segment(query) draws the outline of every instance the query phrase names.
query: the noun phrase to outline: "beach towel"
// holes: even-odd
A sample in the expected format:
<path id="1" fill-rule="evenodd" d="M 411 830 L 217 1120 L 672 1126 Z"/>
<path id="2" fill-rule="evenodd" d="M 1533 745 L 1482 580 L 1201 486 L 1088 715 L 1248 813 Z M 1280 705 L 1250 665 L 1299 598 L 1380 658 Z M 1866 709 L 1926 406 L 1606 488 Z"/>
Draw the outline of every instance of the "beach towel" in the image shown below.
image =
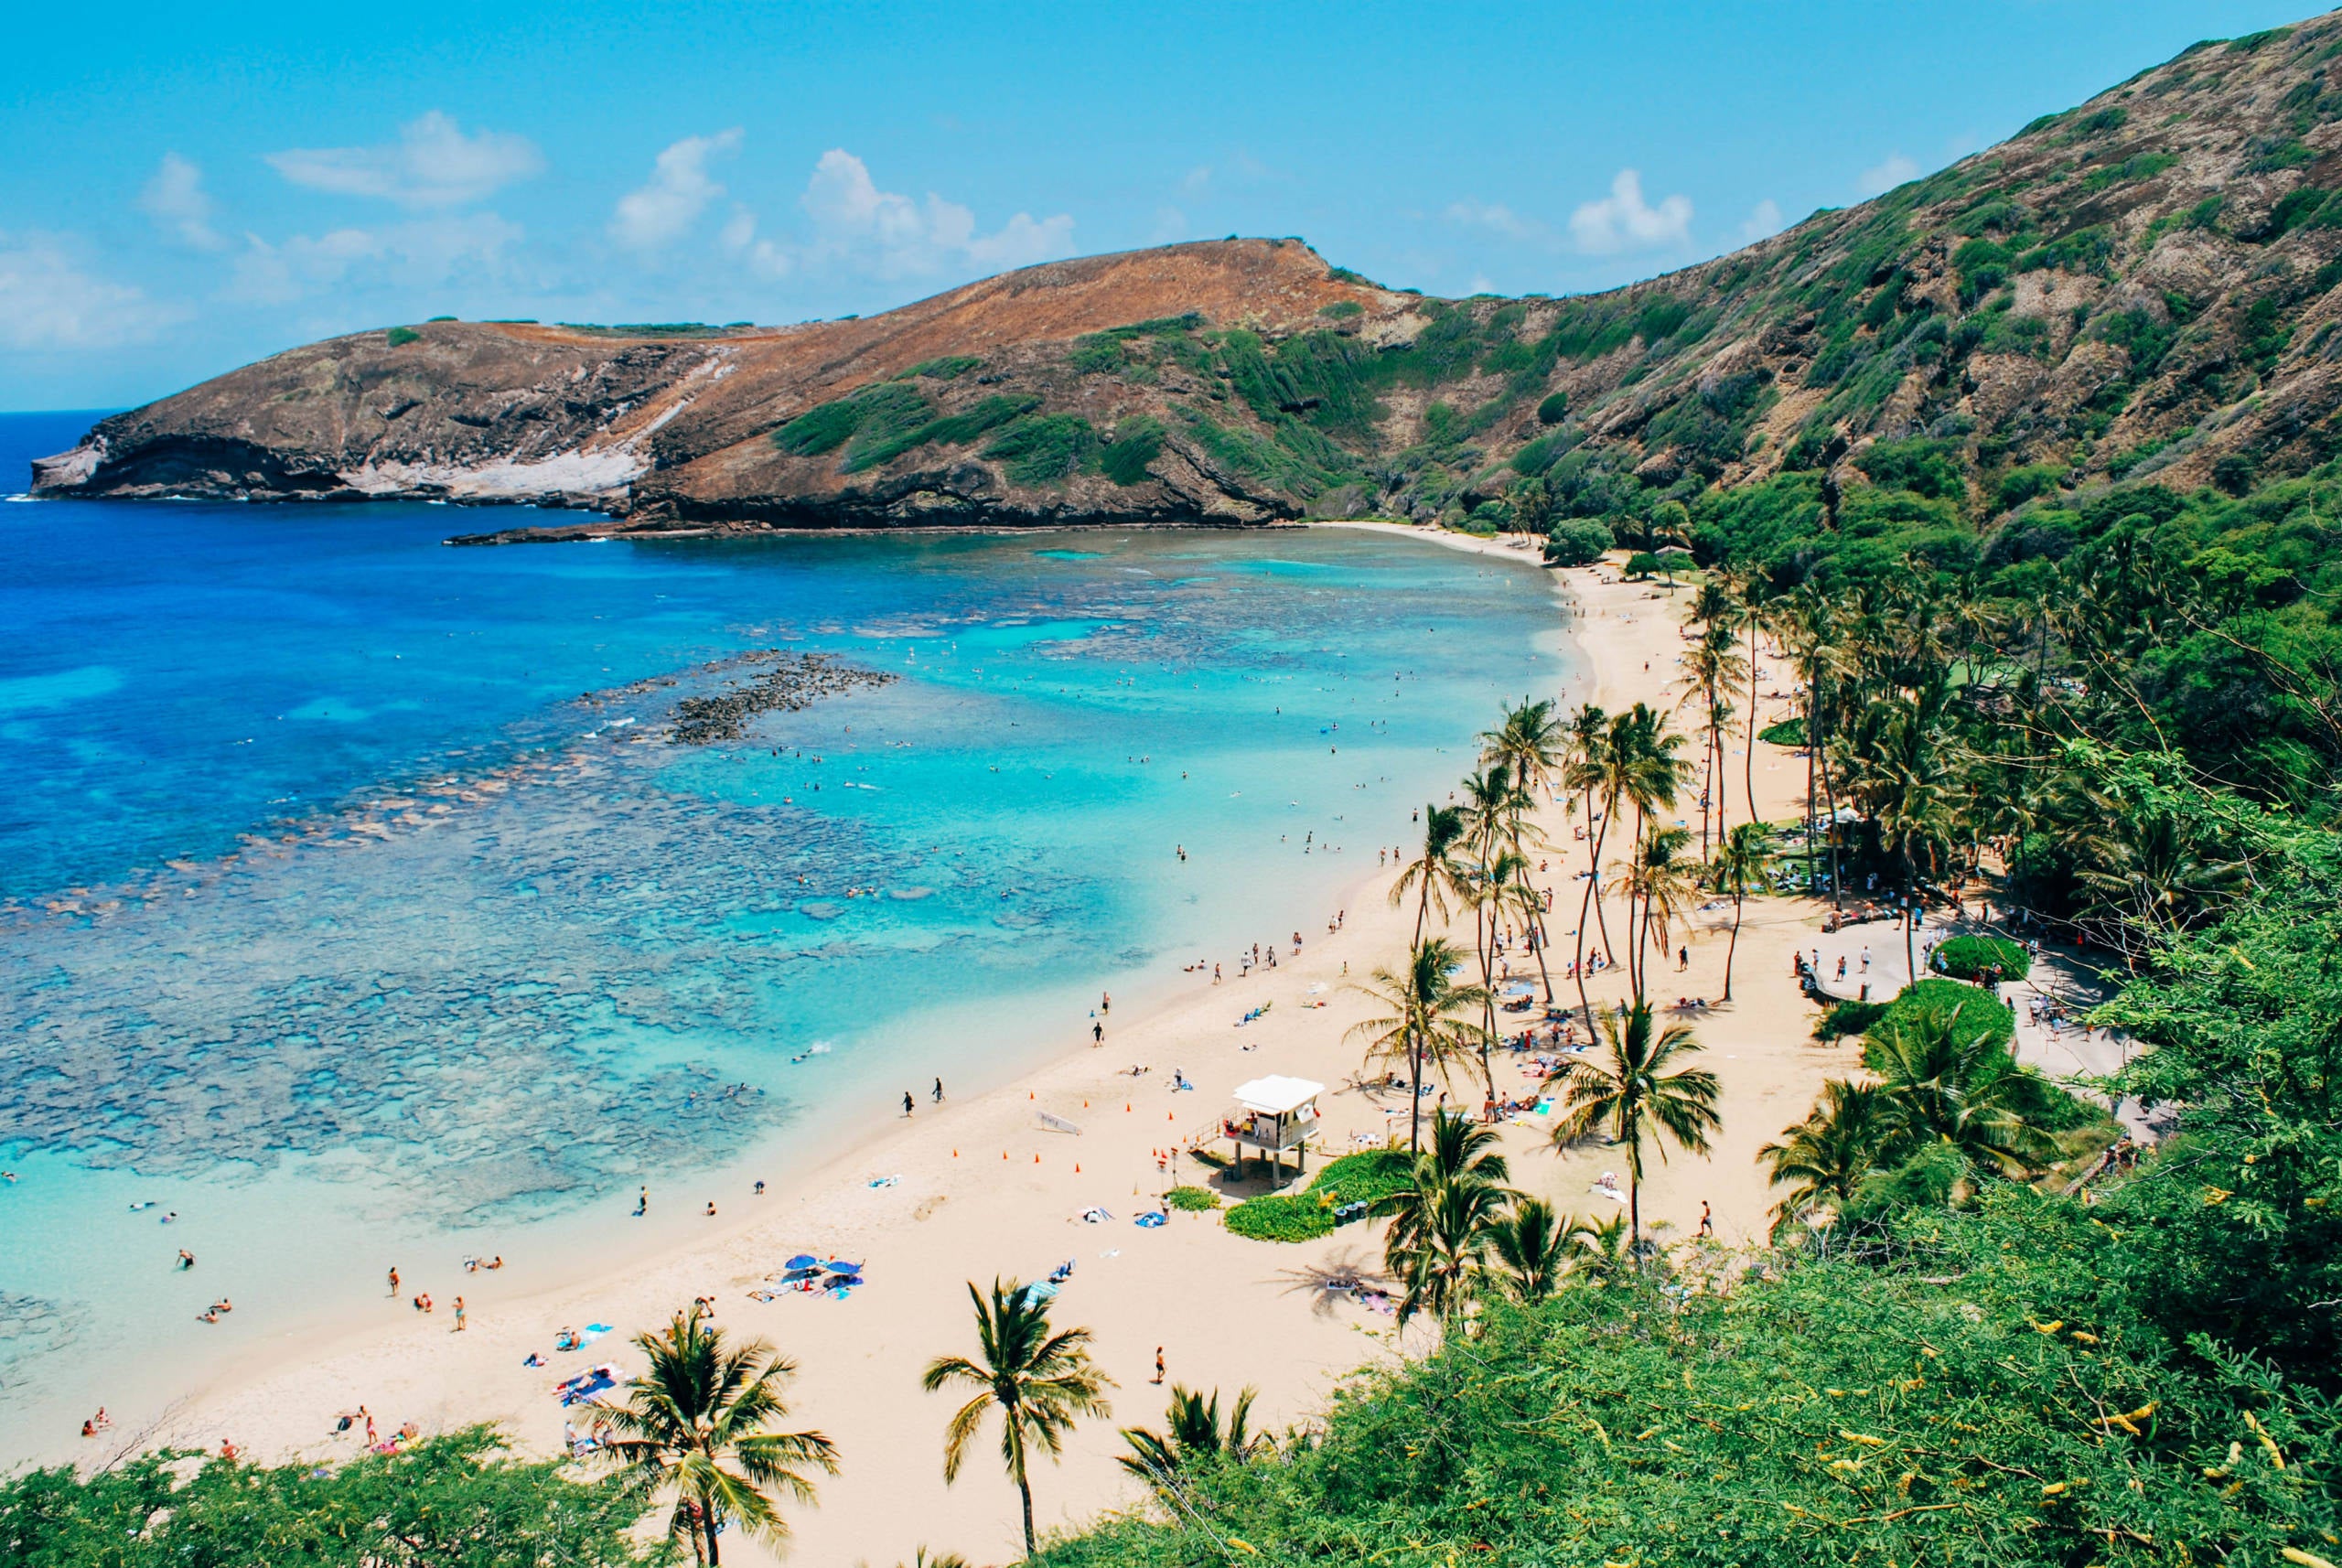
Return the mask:
<path id="1" fill-rule="evenodd" d="M 1149 1211 L 1134 1218 L 1134 1224 L 1142 1228 L 1160 1228 L 1167 1225 L 1167 1216 L 1161 1212 Z"/>

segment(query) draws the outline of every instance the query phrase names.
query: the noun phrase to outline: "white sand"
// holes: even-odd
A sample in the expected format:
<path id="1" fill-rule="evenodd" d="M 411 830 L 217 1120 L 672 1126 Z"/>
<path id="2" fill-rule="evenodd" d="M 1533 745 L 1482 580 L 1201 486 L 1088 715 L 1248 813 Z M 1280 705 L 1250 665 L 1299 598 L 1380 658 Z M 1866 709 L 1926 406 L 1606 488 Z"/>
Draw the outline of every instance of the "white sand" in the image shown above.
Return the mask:
<path id="1" fill-rule="evenodd" d="M 799 1364 L 792 1419 L 837 1441 L 844 1469 L 822 1484 L 820 1508 L 795 1510 L 798 1563 L 893 1564 L 922 1543 L 994 1562 L 1017 1552 L 1015 1493 L 983 1446 L 955 1487 L 942 1483 L 940 1438 L 951 1401 L 919 1391 L 919 1370 L 937 1353 L 973 1349 L 965 1282 L 1041 1275 L 1069 1257 L 1079 1268 L 1058 1300 L 1058 1322 L 1089 1326 L 1114 1391 L 1114 1418 L 1079 1430 L 1062 1464 L 1036 1474 L 1037 1517 L 1053 1528 L 1140 1500 L 1114 1464 L 1118 1424 L 1160 1425 L 1165 1391 L 1148 1386 L 1159 1344 L 1173 1380 L 1230 1391 L 1253 1383 L 1267 1423 L 1306 1420 L 1341 1373 L 1392 1351 L 1389 1322 L 1313 1288 L 1319 1271 L 1378 1262 L 1379 1228 L 1355 1225 L 1311 1245 L 1264 1245 L 1227 1234 L 1214 1217 L 1178 1215 L 1162 1230 L 1130 1224 L 1141 1197 L 1166 1187 L 1151 1152 L 1215 1128 L 1240 1080 L 1275 1071 L 1341 1085 L 1361 1059 L 1344 1034 L 1370 1007 L 1345 982 L 1404 958 L 1409 915 L 1388 907 L 1386 872 L 1353 895 L 1338 937 L 1320 919 L 1277 970 L 1213 987 L 1207 977 L 1149 1017 L 1110 1016 L 1106 1040 L 983 1100 L 919 1108 L 825 1170 L 763 1197 L 654 1185 L 654 1203 L 722 1208 L 704 1243 L 619 1270 L 592 1287 L 528 1294 L 512 1277 L 412 1267 L 375 1324 L 327 1343 L 267 1343 L 150 1430 L 211 1447 L 229 1436 L 261 1458 L 350 1451 L 327 1435 L 334 1412 L 366 1403 L 386 1432 L 411 1419 L 428 1431 L 482 1419 L 500 1422 L 533 1449 L 557 1445 L 565 1414 L 548 1392 L 557 1380 L 599 1359 L 639 1364 L 625 1338 L 710 1294 L 725 1327 L 769 1338 Z M 1711 1159 L 1671 1155 L 1646 1187 L 1644 1215 L 1687 1238 L 1707 1199 L 1726 1243 L 1761 1235 L 1771 1199 L 1753 1153 L 1806 1111 L 1822 1078 L 1849 1065 L 1853 1050 L 1817 1047 L 1789 972 L 1819 918 L 1801 900 L 1750 900 L 1735 967 L 1737 1003 L 1692 1019 L 1723 1085 L 1723 1132 Z M 1682 592 L 1670 597 L 1595 570 L 1562 573 L 1590 677 L 1558 696 L 1617 708 L 1638 699 L 1672 707 Z M 1579 1212 L 1616 1212 L 1588 1189 L 1601 1169 L 1625 1170 L 1618 1150 L 1553 1155 L 1537 1126 L 1507 1129 L 1516 1183 Z M 869 1282 L 844 1302 L 802 1296 L 758 1305 L 745 1293 L 800 1250 L 865 1262 Z M 1727 913 L 1693 934 L 1689 973 L 1654 955 L 1651 989 L 1659 1000 L 1720 993 Z M 1558 956 L 1566 963 L 1585 854 L 1558 808 L 1547 815 Z M 1380 1131 L 1405 1099 L 1347 1090 L 1324 1098 L 1329 1144 Z M 1803 761 L 1760 745 L 1754 778 L 1766 816 L 1793 820 L 1802 809 Z M 584 1354 L 552 1354 L 554 1328 L 599 1321 L 618 1330 Z M 454 1335 L 447 1306 L 461 1293 L 470 1306 L 469 1330 Z M 441 1309 L 426 1319 L 404 1305 L 416 1290 L 431 1291 Z M 1112 1211 L 1112 1224 L 1084 1225 L 1070 1217 L 1090 1203 Z M 1075 1122 L 1079 1136 L 1040 1128 L 1041 1110 Z M 1622 993 L 1621 971 L 1594 985 L 1597 1001 Z M 1248 1028 L 1234 1021 L 1266 1001 L 1274 1010 Z M 1747 815 L 1733 758 L 1734 820 Z M 1479 1090 L 1459 1081 L 1456 1101 L 1477 1109 Z M 1503 553 L 1506 547 L 1446 535 L 1456 546 Z M 1499 1067 L 1500 1090 L 1524 1082 L 1519 1069 Z M 521 1364 L 531 1349 L 549 1354 L 545 1370 Z M 1198 1088 L 1172 1092 L 1175 1067 Z M 727 1542 L 727 1561 L 759 1555 Z"/>

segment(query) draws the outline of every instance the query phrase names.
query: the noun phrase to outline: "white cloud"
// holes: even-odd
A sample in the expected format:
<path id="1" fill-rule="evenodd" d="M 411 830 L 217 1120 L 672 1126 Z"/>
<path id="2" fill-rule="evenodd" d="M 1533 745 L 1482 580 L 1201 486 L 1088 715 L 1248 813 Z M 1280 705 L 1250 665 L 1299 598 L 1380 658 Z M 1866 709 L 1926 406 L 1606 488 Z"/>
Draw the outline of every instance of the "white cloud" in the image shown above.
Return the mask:
<path id="1" fill-rule="evenodd" d="M 1645 202 L 1638 170 L 1622 168 L 1613 180 L 1610 197 L 1578 206 L 1570 218 L 1570 229 L 1579 249 L 1589 253 L 1606 254 L 1688 244 L 1689 228 L 1693 209 L 1690 199 L 1680 194 L 1666 196 L 1655 208 Z"/>
<path id="2" fill-rule="evenodd" d="M 1153 228 L 1150 232 L 1150 242 L 1159 244 L 1176 242 L 1187 239 L 1190 232 L 1187 218 L 1179 209 L 1167 205 L 1157 207 Z"/>
<path id="3" fill-rule="evenodd" d="M 1512 239 L 1522 240 L 1543 238 L 1547 234 L 1542 225 L 1522 218 L 1502 204 L 1488 204 L 1471 199 L 1452 202 L 1442 214 L 1450 222 L 1486 228 Z"/>
<path id="4" fill-rule="evenodd" d="M 1738 233 L 1740 243 L 1753 243 L 1780 231 L 1785 226 L 1784 216 L 1777 202 L 1768 198 L 1759 201 L 1741 225 Z"/>
<path id="5" fill-rule="evenodd" d="M 1893 152 L 1881 164 L 1863 172 L 1856 179 L 1855 188 L 1858 194 L 1865 198 L 1877 195 L 1917 177 L 1921 171 L 1914 160 L 1899 152 Z"/>
<path id="6" fill-rule="evenodd" d="M 100 278 L 84 270 L 65 238 L 42 232 L 0 232 L 0 349 L 34 351 L 102 349 L 145 340 L 180 314 L 154 303 L 138 288 Z"/>
<path id="7" fill-rule="evenodd" d="M 1184 193 L 1191 197 L 1203 194 L 1210 186 L 1213 171 L 1209 166 L 1198 166 L 1187 171 L 1181 180 L 1181 188 Z"/>
<path id="8" fill-rule="evenodd" d="M 166 153 L 156 172 L 143 190 L 138 205 L 165 233 L 193 248 L 209 251 L 223 249 L 228 242 L 210 226 L 215 204 L 203 187 L 200 168 L 174 151 Z"/>
<path id="9" fill-rule="evenodd" d="M 708 173 L 710 159 L 735 152 L 742 141 L 742 132 L 736 127 L 713 136 L 690 136 L 675 142 L 657 156 L 650 181 L 619 199 L 608 228 L 619 243 L 639 251 L 656 251 L 683 235 L 724 189 Z"/>
<path id="10" fill-rule="evenodd" d="M 467 280 L 500 277 L 508 270 L 509 253 L 522 239 L 522 229 L 492 212 L 423 219 L 378 231 L 345 227 L 318 236 L 295 236 L 274 245 L 248 234 L 246 251 L 237 258 L 230 296 L 255 303 L 283 305 L 325 290 L 356 286 L 439 287 Z"/>
<path id="11" fill-rule="evenodd" d="M 822 155 L 800 200 L 814 229 L 802 257 L 810 263 L 840 263 L 867 268 L 883 277 L 928 274 L 967 264 L 998 269 L 1020 266 L 1071 253 L 1073 219 L 1062 213 L 1040 220 L 1021 210 L 993 234 L 977 234 L 972 210 L 929 192 L 924 202 L 878 188 L 862 159 L 840 148 Z"/>
<path id="12" fill-rule="evenodd" d="M 737 206 L 719 234 L 719 241 L 725 252 L 741 259 L 755 274 L 770 280 L 784 277 L 794 270 L 794 259 L 785 247 L 770 240 L 757 239 L 757 220 L 746 206 Z"/>
<path id="13" fill-rule="evenodd" d="M 467 136 L 452 118 L 435 109 L 403 127 L 396 145 L 293 150 L 269 155 L 265 160 L 291 183 L 333 194 L 386 199 L 412 209 L 454 206 L 478 200 L 513 182 L 540 173 L 544 164 L 534 144 L 521 135 L 485 131 Z"/>

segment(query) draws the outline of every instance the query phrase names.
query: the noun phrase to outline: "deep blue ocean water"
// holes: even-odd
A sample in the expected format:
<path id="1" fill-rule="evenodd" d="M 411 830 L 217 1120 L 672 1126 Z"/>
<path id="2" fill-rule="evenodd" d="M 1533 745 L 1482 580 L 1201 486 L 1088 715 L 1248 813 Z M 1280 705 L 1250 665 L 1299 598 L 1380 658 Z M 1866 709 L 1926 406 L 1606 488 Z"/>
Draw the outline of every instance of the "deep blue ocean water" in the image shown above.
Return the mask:
<path id="1" fill-rule="evenodd" d="M 682 1173 L 784 1168 L 940 1072 L 971 1092 L 1074 1044 L 1101 988 L 1140 999 L 1176 980 L 1179 963 L 1321 922 L 1380 844 L 1404 839 L 1410 807 L 1450 789 L 1501 699 L 1560 685 L 1561 629 L 1544 575 L 1397 537 L 1337 531 L 818 537 L 447 549 L 445 535 L 523 520 L 446 507 L 0 503 L 0 1163 L 19 1177 L 0 1194 L 0 1414 L 87 1403 L 77 1369 L 136 1348 L 194 1354 L 196 1298 L 225 1290 L 281 1327 L 378 1280 L 384 1254 L 553 1226 Z M 741 742 L 685 748 L 660 738 L 675 700 L 725 681 L 704 667 L 767 647 L 833 653 L 898 681 L 755 722 Z M 91 415 L 0 415 L 0 495 L 25 488 L 27 459 L 70 446 Z M 180 1245 L 204 1254 L 200 1289 L 167 1271 Z"/>

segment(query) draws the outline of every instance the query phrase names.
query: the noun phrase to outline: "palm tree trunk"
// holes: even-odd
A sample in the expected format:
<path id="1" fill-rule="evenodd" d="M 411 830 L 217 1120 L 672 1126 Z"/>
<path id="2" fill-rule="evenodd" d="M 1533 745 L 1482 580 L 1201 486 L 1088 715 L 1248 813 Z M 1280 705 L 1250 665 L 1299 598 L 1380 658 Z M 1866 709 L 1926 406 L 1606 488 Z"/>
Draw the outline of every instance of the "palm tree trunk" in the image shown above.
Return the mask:
<path id="1" fill-rule="evenodd" d="M 1732 975 L 1737 939 L 1742 922 L 1743 894 L 1735 878 L 1735 918 L 1727 951 L 1727 961 L 1724 976 L 1723 1001 L 1730 1003 L 1732 995 Z"/>
<path id="2" fill-rule="evenodd" d="M 1757 806 L 1754 794 L 1753 775 L 1754 748 L 1758 733 L 1757 693 L 1757 640 L 1760 626 L 1753 610 L 1749 619 L 1748 660 L 1750 671 L 1749 703 L 1745 718 L 1746 739 L 1744 778 L 1749 821 L 1753 822 L 1760 820 Z"/>
<path id="3" fill-rule="evenodd" d="M 1606 832 L 1609 814 L 1606 812 L 1601 824 L 1589 840 L 1589 875 L 1586 893 L 1582 898 L 1580 923 L 1577 929 L 1574 963 L 1583 1015 L 1590 1038 L 1595 1027 L 1586 986 L 1586 967 L 1585 960 L 1586 914 L 1590 906 L 1599 922 L 1601 916 L 1599 898 L 1599 862 L 1603 837 Z M 1593 796 L 1590 789 L 1586 796 L 1589 817 L 1592 810 Z M 1602 931 L 1606 949 L 1608 941 L 1606 926 Z"/>
<path id="4" fill-rule="evenodd" d="M 1809 878 L 1809 895 L 1812 892 L 1811 883 L 1817 878 L 1817 847 L 1810 837 L 1818 824 L 1814 811 L 1816 788 L 1815 766 L 1818 754 L 1817 727 L 1819 673 L 1817 665 L 1810 681 L 1803 724 L 1803 735 L 1809 759 L 1805 822 L 1807 831 L 1806 850 Z"/>
<path id="5" fill-rule="evenodd" d="M 704 1498 L 701 1508 L 701 1520 L 705 1539 L 705 1560 L 710 1568 L 717 1568 L 719 1562 L 718 1511 Z"/>
<path id="6" fill-rule="evenodd" d="M 1419 1114 L 1422 1061 L 1421 1043 L 1418 1031 L 1410 1024 L 1408 1048 L 1410 1069 L 1410 1154 L 1419 1153 Z M 1427 867 L 1420 900 L 1414 940 L 1411 955 L 1421 950 L 1423 931 L 1427 914 L 1431 871 Z"/>
<path id="7" fill-rule="evenodd" d="M 1022 1474 L 1016 1477 L 1022 1503 L 1023 1527 L 1026 1558 L 1030 1560 L 1037 1552 L 1037 1542 L 1034 1520 L 1032 1496 L 1028 1481 Z"/>

